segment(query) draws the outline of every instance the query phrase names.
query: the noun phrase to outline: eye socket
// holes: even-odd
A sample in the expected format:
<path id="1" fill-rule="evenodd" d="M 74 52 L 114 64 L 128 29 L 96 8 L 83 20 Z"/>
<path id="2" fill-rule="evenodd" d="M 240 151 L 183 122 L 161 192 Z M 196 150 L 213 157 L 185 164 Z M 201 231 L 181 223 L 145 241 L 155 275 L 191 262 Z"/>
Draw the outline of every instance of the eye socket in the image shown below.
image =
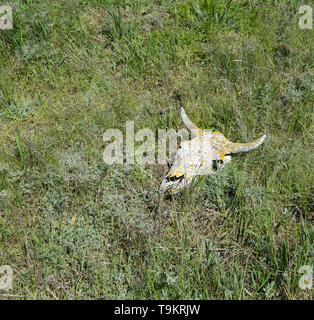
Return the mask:
<path id="1" fill-rule="evenodd" d="M 223 164 L 223 161 L 221 160 L 216 160 L 214 161 L 213 162 L 213 168 L 214 170 L 218 170 L 218 165 Z"/>
<path id="2" fill-rule="evenodd" d="M 173 182 L 179 180 L 181 181 L 184 177 L 184 175 L 180 175 L 182 176 L 170 176 L 172 177 L 168 176 L 167 175 L 166 179 L 169 183 L 169 181 Z"/>

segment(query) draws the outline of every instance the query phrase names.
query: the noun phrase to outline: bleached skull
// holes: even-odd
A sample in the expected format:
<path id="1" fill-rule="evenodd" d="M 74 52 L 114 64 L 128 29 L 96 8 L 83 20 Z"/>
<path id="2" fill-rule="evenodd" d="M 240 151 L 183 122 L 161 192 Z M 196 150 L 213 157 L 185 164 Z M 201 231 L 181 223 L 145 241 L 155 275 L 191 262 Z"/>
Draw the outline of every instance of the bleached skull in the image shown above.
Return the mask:
<path id="1" fill-rule="evenodd" d="M 202 130 L 195 126 L 187 116 L 183 108 L 181 108 L 181 116 L 184 123 L 190 131 L 192 135 L 192 139 L 188 141 L 183 141 L 175 156 L 175 160 L 169 171 L 163 180 L 161 185 L 161 189 L 163 192 L 169 190 L 172 194 L 176 193 L 187 185 L 190 184 L 195 176 L 207 174 L 215 174 L 213 167 L 213 161 L 221 161 L 223 165 L 231 161 L 231 157 L 227 154 L 248 151 L 257 148 L 264 140 L 266 135 L 252 142 L 246 143 L 234 143 L 230 141 L 221 133 L 216 131 L 214 132 Z"/>

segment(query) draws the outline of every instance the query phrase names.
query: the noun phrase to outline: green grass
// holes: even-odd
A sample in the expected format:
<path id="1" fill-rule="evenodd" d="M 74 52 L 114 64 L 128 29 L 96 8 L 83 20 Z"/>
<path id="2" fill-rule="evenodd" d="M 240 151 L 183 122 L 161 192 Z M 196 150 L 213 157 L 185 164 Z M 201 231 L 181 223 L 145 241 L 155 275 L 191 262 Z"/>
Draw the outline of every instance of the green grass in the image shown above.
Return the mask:
<path id="1" fill-rule="evenodd" d="M 14 275 L 13 289 L 9 293 L 20 299 L 313 299 L 313 291 L 299 289 L 299 267 L 313 264 L 313 31 L 298 29 L 298 7 L 306 2 L 295 0 L 199 1 L 195 0 L 123 1 L 106 0 L 24 1 L 14 6 L 14 29 L 0 31 L 0 265 L 12 265 Z M 139 128 L 162 129 L 178 129 L 183 127 L 179 112 L 182 104 L 192 120 L 200 126 L 221 131 L 232 141 L 250 141 L 265 133 L 268 137 L 262 146 L 251 152 L 237 155 L 216 177 L 203 177 L 192 187 L 173 197 L 160 198 L 158 189 L 168 166 L 108 165 L 101 159 L 104 148 L 103 133 L 110 128 L 117 128 L 125 132 L 125 121 L 134 120 L 136 132 Z M 0 298 L 7 298 L 5 291 L 0 293 Z"/>

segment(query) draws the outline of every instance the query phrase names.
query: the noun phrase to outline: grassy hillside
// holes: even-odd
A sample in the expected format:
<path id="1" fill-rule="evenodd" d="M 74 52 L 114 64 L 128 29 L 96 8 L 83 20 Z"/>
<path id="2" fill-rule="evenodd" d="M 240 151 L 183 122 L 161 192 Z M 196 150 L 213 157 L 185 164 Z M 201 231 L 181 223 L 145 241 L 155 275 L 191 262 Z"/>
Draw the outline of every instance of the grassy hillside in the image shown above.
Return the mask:
<path id="1" fill-rule="evenodd" d="M 13 30 L 0 30 L 0 265 L 12 265 L 14 276 L 13 288 L 8 293 L 20 299 L 313 299 L 313 291 L 299 289 L 300 266 L 313 264 L 313 31 L 298 28 L 298 7 L 307 2 L 296 0 L 248 0 L 238 1 L 216 0 L 132 0 L 126 1 L 106 0 L 38 1 L 16 1 L 13 10 L 14 26 Z M 125 134 L 125 121 L 135 120 L 135 129 L 178 129 L 184 127 L 179 114 L 181 105 L 198 127 L 222 131 L 231 141 L 248 142 L 266 133 L 267 138 L 262 146 L 251 152 L 237 155 L 217 176 L 202 177 L 194 186 L 174 196 L 161 197 L 158 190 L 168 166 L 156 164 L 144 167 L 137 165 L 107 165 L 101 157 L 104 150 L 103 133 L 110 128 L 118 128 Z M 0 298 L 7 298 L 5 291 L 0 293 Z"/>

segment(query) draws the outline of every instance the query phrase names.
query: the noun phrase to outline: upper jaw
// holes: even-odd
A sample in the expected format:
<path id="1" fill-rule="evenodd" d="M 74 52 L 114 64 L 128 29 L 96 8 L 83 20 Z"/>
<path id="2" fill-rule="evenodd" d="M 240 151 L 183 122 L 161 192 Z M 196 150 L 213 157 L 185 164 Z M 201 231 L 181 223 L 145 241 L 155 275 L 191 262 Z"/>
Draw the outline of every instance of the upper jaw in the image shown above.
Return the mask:
<path id="1" fill-rule="evenodd" d="M 179 179 L 175 181 L 167 181 L 167 178 L 170 176 L 166 176 L 163 180 L 160 188 L 162 192 L 165 192 L 169 190 L 172 194 L 174 194 L 178 192 L 184 185 L 184 177 L 183 179 Z"/>

